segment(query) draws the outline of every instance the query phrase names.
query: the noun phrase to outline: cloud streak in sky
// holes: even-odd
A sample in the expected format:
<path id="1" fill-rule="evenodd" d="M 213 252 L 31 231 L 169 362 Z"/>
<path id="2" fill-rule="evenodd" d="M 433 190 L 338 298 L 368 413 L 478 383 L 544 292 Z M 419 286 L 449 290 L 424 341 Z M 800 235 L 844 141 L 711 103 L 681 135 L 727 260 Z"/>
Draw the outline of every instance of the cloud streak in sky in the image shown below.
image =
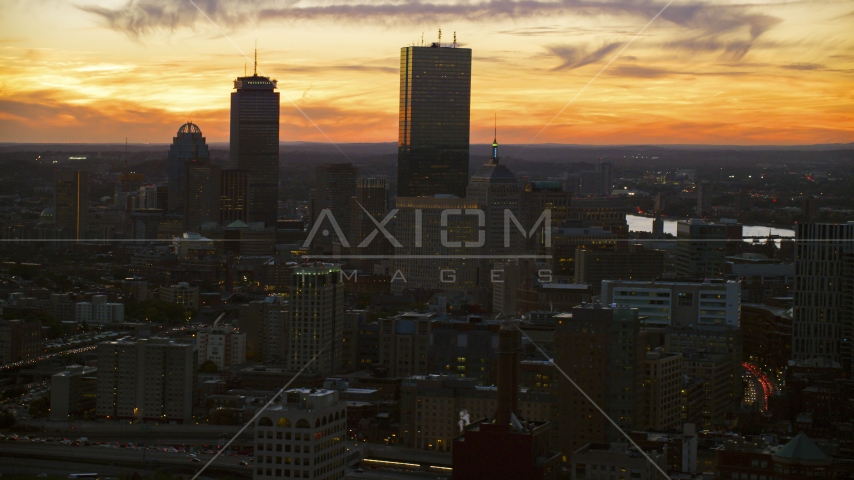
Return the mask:
<path id="1" fill-rule="evenodd" d="M 320 3 L 316 0 L 259 0 L 251 2 L 232 0 L 193 0 L 221 29 L 236 30 L 266 22 L 289 22 L 311 20 L 358 23 L 371 23 L 394 26 L 465 20 L 476 21 L 503 19 L 516 21 L 524 19 L 563 15 L 597 17 L 604 15 L 642 19 L 649 19 L 662 7 L 658 2 L 576 0 L 502 0 L 433 2 L 416 0 L 389 1 L 385 0 L 333 0 L 329 3 Z M 703 52 L 721 50 L 724 57 L 733 60 L 741 59 L 761 35 L 781 21 L 770 15 L 752 12 L 747 6 L 713 5 L 695 1 L 685 4 L 675 4 L 662 13 L 661 20 L 680 26 L 686 35 L 670 43 L 670 48 L 687 52 Z M 101 19 L 106 26 L 135 40 L 162 31 L 172 32 L 183 29 L 207 28 L 207 21 L 193 4 L 184 0 L 129 0 L 122 7 L 112 9 L 95 5 L 84 5 L 79 8 Z M 547 35 L 562 31 L 551 27 L 503 33 L 519 35 Z M 571 68 L 576 62 L 567 62 L 563 55 L 572 53 L 564 49 L 553 52 L 565 60 L 561 68 Z"/>
<path id="2" fill-rule="evenodd" d="M 552 46 L 548 48 L 551 53 L 563 60 L 562 64 L 552 70 L 571 70 L 585 66 L 597 62 L 620 46 L 620 42 L 606 44 L 590 53 L 587 53 L 584 47 L 577 47 L 565 45 Z"/>

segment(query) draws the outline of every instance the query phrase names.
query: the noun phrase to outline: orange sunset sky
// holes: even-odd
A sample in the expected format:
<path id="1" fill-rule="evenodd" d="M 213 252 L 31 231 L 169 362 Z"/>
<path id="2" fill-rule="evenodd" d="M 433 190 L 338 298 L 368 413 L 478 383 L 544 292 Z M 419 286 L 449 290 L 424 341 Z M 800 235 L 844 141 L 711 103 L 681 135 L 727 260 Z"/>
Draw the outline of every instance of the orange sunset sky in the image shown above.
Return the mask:
<path id="1" fill-rule="evenodd" d="M 541 135 L 534 137 L 665 4 L 667 0 L 490 0 L 284 0 L 280 1 L 194 0 L 216 27 L 188 0 L 5 0 L 0 15 L 0 142 L 169 142 L 180 124 L 189 119 L 200 125 L 209 142 L 228 141 L 229 101 L 233 78 L 242 74 L 246 61 L 237 46 L 250 56 L 257 39 L 261 72 L 278 79 L 282 95 L 281 141 L 326 141 L 292 104 L 298 105 L 334 142 L 396 142 L 400 46 L 435 40 L 440 26 L 448 43 L 456 32 L 459 43 L 473 51 L 471 143 L 491 142 L 493 114 L 498 116 L 501 143 L 660 144 L 802 144 L 854 142 L 854 1 L 711 1 L 675 0 Z"/>

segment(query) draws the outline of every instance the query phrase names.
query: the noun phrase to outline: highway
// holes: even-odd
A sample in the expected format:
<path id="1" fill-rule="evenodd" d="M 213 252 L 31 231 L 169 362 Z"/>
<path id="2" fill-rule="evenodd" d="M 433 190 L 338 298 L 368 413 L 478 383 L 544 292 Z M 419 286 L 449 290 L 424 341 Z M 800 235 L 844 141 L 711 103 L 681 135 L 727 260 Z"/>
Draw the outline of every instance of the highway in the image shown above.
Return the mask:
<path id="1" fill-rule="evenodd" d="M 0 465 L 7 465 L 6 458 L 29 458 L 31 466 L 42 460 L 50 460 L 68 463 L 68 473 L 83 471 L 81 463 L 87 465 L 86 469 L 90 470 L 96 465 L 146 469 L 152 470 L 164 467 L 169 467 L 176 471 L 192 473 L 197 471 L 212 458 L 213 454 L 198 454 L 199 462 L 193 462 L 186 452 L 169 452 L 147 448 L 129 448 L 107 447 L 101 445 L 77 446 L 58 444 L 15 441 L 1 441 L 0 446 Z M 246 456 L 232 456 L 220 455 L 207 471 L 216 478 L 216 473 L 252 477 L 250 458 Z M 249 464 L 246 466 L 240 465 L 241 461 Z"/>
<path id="2" fill-rule="evenodd" d="M 761 369 L 754 365 L 743 361 L 742 365 L 746 370 L 748 374 L 751 378 L 755 385 L 754 389 L 757 395 L 762 398 L 755 398 L 754 401 L 761 401 L 760 408 L 762 410 L 768 410 L 768 400 L 771 395 L 773 395 L 775 389 L 773 383 L 765 374 Z"/>
<path id="3" fill-rule="evenodd" d="M 90 346 L 70 349 L 53 353 L 45 353 L 36 358 L 0 365 L 0 371 L 10 371 L 22 367 L 30 365 L 34 365 L 44 361 L 46 361 L 59 356 L 77 354 L 95 350 L 98 345 L 92 345 Z"/>

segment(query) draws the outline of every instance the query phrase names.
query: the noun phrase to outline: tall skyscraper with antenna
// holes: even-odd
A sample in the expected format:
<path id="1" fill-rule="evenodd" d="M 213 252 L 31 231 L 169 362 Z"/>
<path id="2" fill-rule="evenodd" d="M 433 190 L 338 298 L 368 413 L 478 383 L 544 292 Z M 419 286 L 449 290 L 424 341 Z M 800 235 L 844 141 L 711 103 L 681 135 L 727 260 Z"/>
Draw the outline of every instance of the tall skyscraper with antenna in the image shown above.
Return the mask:
<path id="1" fill-rule="evenodd" d="M 498 154 L 497 131 L 497 118 L 496 120 L 495 135 L 492 147 L 492 156 L 489 162 L 485 163 L 471 178 L 468 185 L 466 198 L 476 200 L 480 208 L 485 211 L 486 234 L 485 238 L 484 253 L 495 255 L 518 253 L 521 242 L 520 235 L 510 235 L 511 246 L 504 246 L 504 220 L 505 210 L 509 210 L 517 219 L 521 219 L 520 206 L 520 191 L 517 178 L 506 166 L 500 163 Z"/>
<path id="2" fill-rule="evenodd" d="M 471 49 L 456 48 L 456 43 L 441 45 L 441 30 L 440 41 L 427 46 L 409 46 L 401 49 L 400 66 L 400 91 L 398 165 L 398 197 L 432 196 L 438 194 L 450 194 L 465 197 L 468 180 L 471 80 Z"/>
<path id="3" fill-rule="evenodd" d="M 232 166 L 249 172 L 249 201 L 248 216 L 250 222 L 263 222 L 268 226 L 275 226 L 277 218 L 279 163 L 279 106 L 280 93 L 275 91 L 278 81 L 265 76 L 259 76 L 257 72 L 257 49 L 252 76 L 238 77 L 234 82 L 235 91 L 231 93 L 230 160 Z"/>

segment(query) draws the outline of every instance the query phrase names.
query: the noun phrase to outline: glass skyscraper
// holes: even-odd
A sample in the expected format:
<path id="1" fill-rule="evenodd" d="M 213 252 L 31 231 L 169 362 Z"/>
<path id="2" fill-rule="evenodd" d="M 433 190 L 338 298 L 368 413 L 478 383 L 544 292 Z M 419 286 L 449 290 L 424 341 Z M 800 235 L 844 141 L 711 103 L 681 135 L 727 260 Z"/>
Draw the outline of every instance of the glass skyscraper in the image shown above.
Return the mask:
<path id="1" fill-rule="evenodd" d="M 234 82 L 235 91 L 231 95 L 230 156 L 231 165 L 249 172 L 249 201 L 248 216 L 250 222 L 263 222 L 268 226 L 275 226 L 277 219 L 279 163 L 279 128 L 280 94 L 274 91 L 277 86 L 276 81 L 256 74 L 252 76 L 238 77 Z"/>
<path id="2" fill-rule="evenodd" d="M 186 162 L 192 159 L 209 159 L 209 150 L 201 131 L 197 125 L 189 122 L 180 127 L 170 147 L 167 163 L 168 185 L 168 204 L 165 209 L 168 213 L 185 214 L 186 195 L 185 186 Z"/>
<path id="3" fill-rule="evenodd" d="M 400 95 L 398 161 L 398 197 L 431 196 L 438 194 L 450 194 L 465 198 L 468 181 L 471 77 L 471 50 L 446 46 L 435 43 L 430 46 L 410 46 L 401 49 L 400 70 Z"/>

